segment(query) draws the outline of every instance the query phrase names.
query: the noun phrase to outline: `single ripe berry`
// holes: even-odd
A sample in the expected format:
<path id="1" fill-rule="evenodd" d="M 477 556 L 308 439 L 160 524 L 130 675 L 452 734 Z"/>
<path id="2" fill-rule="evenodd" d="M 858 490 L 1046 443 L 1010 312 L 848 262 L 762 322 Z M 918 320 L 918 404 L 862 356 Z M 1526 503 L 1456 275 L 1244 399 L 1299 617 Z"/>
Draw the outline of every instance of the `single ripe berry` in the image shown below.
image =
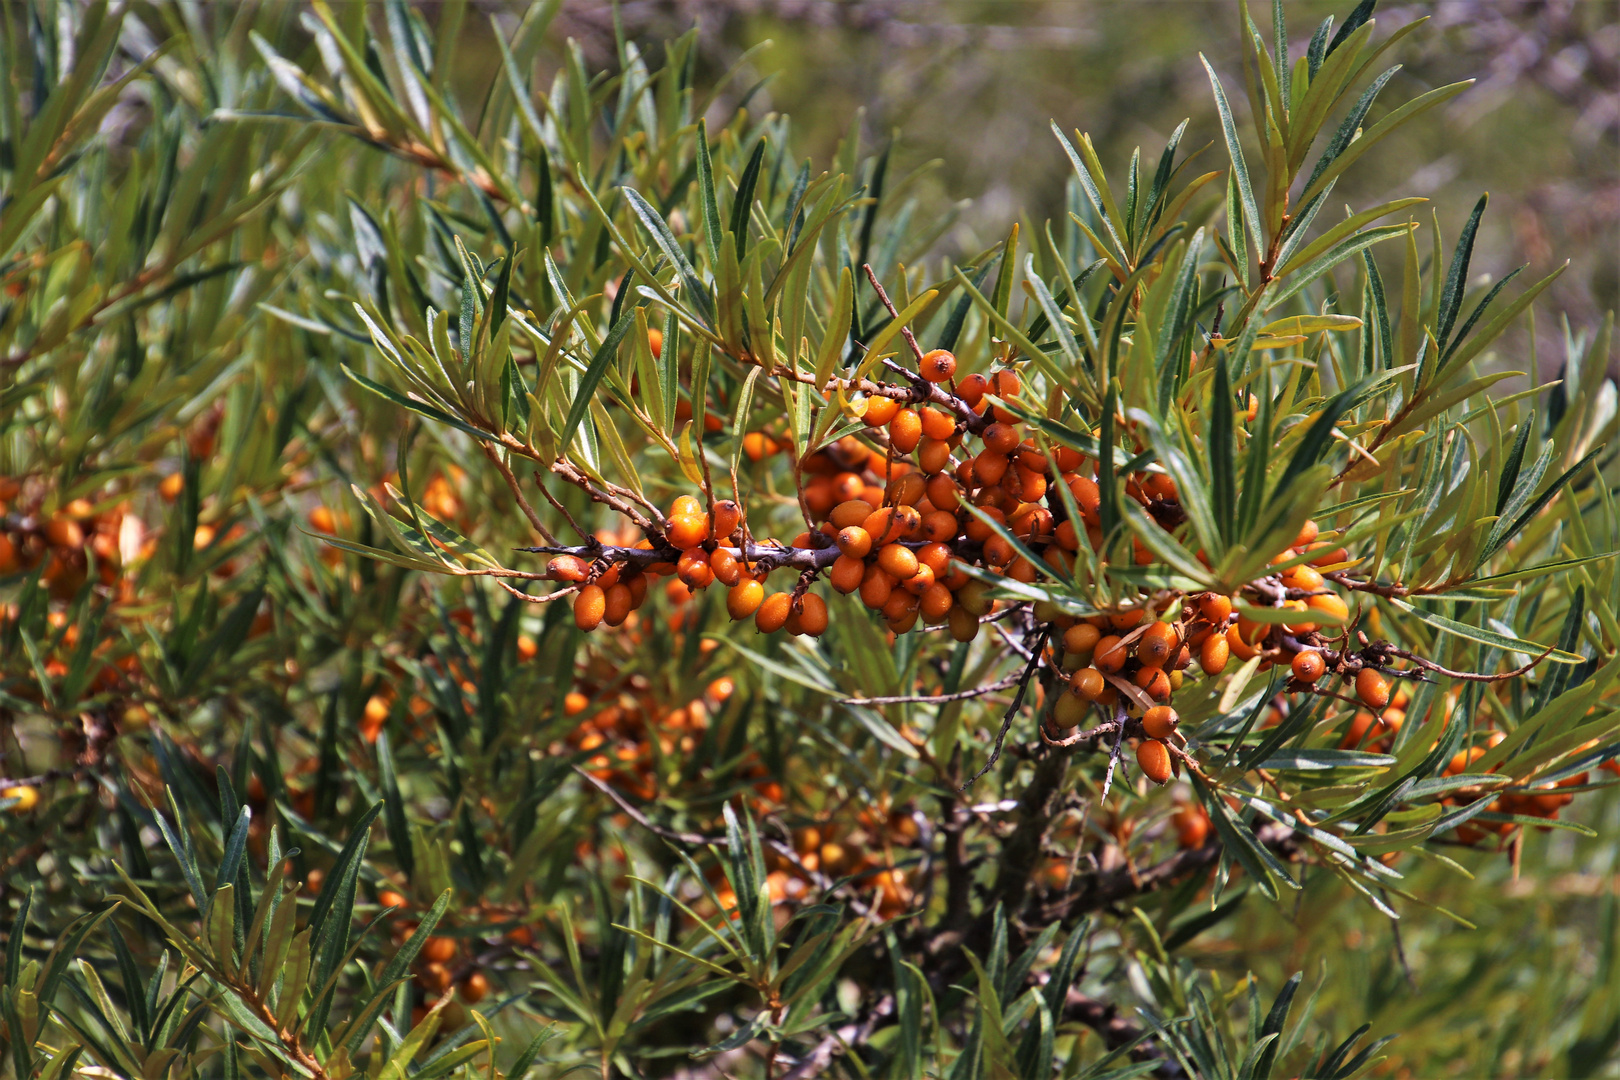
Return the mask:
<path id="1" fill-rule="evenodd" d="M 890 398 L 875 395 L 867 398 L 866 409 L 863 418 L 866 424 L 872 427 L 882 427 L 886 425 L 894 418 L 900 407 L 898 402 Z"/>
<path id="2" fill-rule="evenodd" d="M 604 619 L 606 605 L 605 600 L 605 592 L 598 584 L 585 585 L 576 596 L 573 609 L 576 625 L 580 630 L 588 632 L 597 628 Z"/>
<path id="3" fill-rule="evenodd" d="M 1165 784 L 1170 778 L 1172 773 L 1171 756 L 1165 743 L 1155 739 L 1146 739 L 1138 747 L 1136 753 L 1137 761 L 1144 774 L 1156 784 Z"/>
<path id="4" fill-rule="evenodd" d="M 1075 693 L 1086 701 L 1095 701 L 1100 697 L 1107 686 L 1106 681 L 1100 671 L 1093 667 L 1085 667 L 1075 672 L 1071 679 L 1071 686 Z"/>
<path id="5" fill-rule="evenodd" d="M 923 378 L 932 383 L 943 383 L 953 376 L 957 366 L 957 360 L 951 352 L 941 349 L 936 349 L 925 354 L 919 363 L 919 369 Z"/>
<path id="6" fill-rule="evenodd" d="M 912 577 L 917 573 L 919 564 L 915 554 L 909 549 L 897 543 L 892 543 L 883 547 L 878 553 L 877 564 L 886 572 L 899 581 L 904 581 Z"/>
<path id="7" fill-rule="evenodd" d="M 999 454 L 1007 455 L 1020 445 L 1018 430 L 1009 424 L 992 423 L 983 430 L 981 437 L 986 447 Z"/>
<path id="8" fill-rule="evenodd" d="M 1151 738 L 1159 740 L 1168 740 L 1179 724 L 1179 716 L 1174 708 L 1166 705 L 1160 705 L 1149 709 L 1143 714 L 1142 723 L 1144 732 Z"/>
<path id="9" fill-rule="evenodd" d="M 958 383 L 956 389 L 959 397 L 971 407 L 977 406 L 990 387 L 989 379 L 983 373 L 973 373 Z"/>
<path id="10" fill-rule="evenodd" d="M 1302 527 L 1292 546 L 1298 548 L 1305 548 L 1315 542 L 1319 534 L 1319 527 L 1314 520 L 1307 520 Z"/>
<path id="11" fill-rule="evenodd" d="M 1091 652 L 1101 639 L 1101 632 L 1094 626 L 1088 623 L 1078 623 L 1065 632 L 1063 638 L 1064 647 L 1067 652 L 1078 654 L 1085 654 Z"/>
<path id="12" fill-rule="evenodd" d="M 1123 667 L 1128 657 L 1127 649 L 1121 644 L 1119 636 L 1111 634 L 1100 639 L 1094 649 L 1094 665 L 1103 672 L 1116 673 Z"/>
<path id="13" fill-rule="evenodd" d="M 924 408 L 919 415 L 923 433 L 927 438 L 939 441 L 951 440 L 956 431 L 956 419 L 953 415 L 939 408 Z"/>
<path id="14" fill-rule="evenodd" d="M 1356 676 L 1356 693 L 1364 705 L 1377 711 L 1387 706 L 1390 696 L 1390 688 L 1388 680 L 1382 673 L 1371 668 L 1363 668 Z"/>
<path id="15" fill-rule="evenodd" d="M 872 549 L 872 537 L 865 529 L 858 525 L 853 525 L 840 530 L 835 539 L 836 544 L 843 555 L 856 559 L 863 559 Z"/>
<path id="16" fill-rule="evenodd" d="M 1179 639 L 1174 628 L 1167 623 L 1155 622 L 1147 628 L 1137 645 L 1136 656 L 1142 664 L 1154 667 L 1163 667 L 1169 660 L 1179 645 Z"/>
<path id="17" fill-rule="evenodd" d="M 889 438 L 896 452 L 902 454 L 910 454 L 917 446 L 922 436 L 922 427 L 921 420 L 917 413 L 910 409 L 900 409 L 888 425 Z"/>
<path id="18" fill-rule="evenodd" d="M 1200 648 L 1199 661 L 1201 669 L 1209 676 L 1219 675 L 1227 665 L 1230 654 L 1230 646 L 1225 636 L 1213 633 L 1203 641 Z"/>
<path id="19" fill-rule="evenodd" d="M 773 633 L 782 629 L 791 614 L 791 595 L 786 592 L 777 592 L 765 598 L 755 613 L 756 628 L 763 633 Z"/>
<path id="20" fill-rule="evenodd" d="M 628 585 L 619 581 L 605 590 L 603 620 L 608 626 L 617 627 L 623 623 L 634 606 L 634 594 Z"/>
<path id="21" fill-rule="evenodd" d="M 489 993 L 489 983 L 487 977 L 481 972 L 475 971 L 467 975 L 458 989 L 463 1000 L 470 1004 L 474 1004 L 480 1001 Z"/>
<path id="22" fill-rule="evenodd" d="M 936 624 L 946 619 L 953 610 L 954 596 L 946 586 L 936 581 L 926 586 L 921 592 L 919 598 L 919 609 L 925 621 L 931 624 Z"/>
<path id="23" fill-rule="evenodd" d="M 434 936 L 429 938 L 423 947 L 421 955 L 429 962 L 448 963 L 455 958 L 458 950 L 455 941 L 449 937 L 439 936 Z"/>
<path id="24" fill-rule="evenodd" d="M 1233 605 L 1231 597 L 1217 593 L 1206 593 L 1199 600 L 1199 612 L 1205 620 L 1216 626 L 1224 626 L 1232 613 Z"/>
<path id="25" fill-rule="evenodd" d="M 681 581 L 693 589 L 703 589 L 713 582 L 715 575 L 709 559 L 709 553 L 700 547 L 684 550 L 677 563 L 677 574 Z"/>
<path id="26" fill-rule="evenodd" d="M 821 597 L 813 593 L 806 593 L 801 600 L 801 608 L 798 614 L 800 632 L 811 637 L 818 637 L 828 629 L 829 617 L 827 605 Z"/>
<path id="27" fill-rule="evenodd" d="M 1173 688 L 1168 675 L 1161 667 L 1143 666 L 1136 673 L 1133 680 L 1138 687 L 1147 693 L 1149 697 L 1156 701 L 1165 701 L 1170 697 Z"/>
<path id="28" fill-rule="evenodd" d="M 712 532 L 718 538 L 730 537 L 741 523 L 741 509 L 735 501 L 729 500 L 723 500 L 716 503 L 713 509 Z"/>
<path id="29" fill-rule="evenodd" d="M 678 549 L 684 550 L 699 546 L 709 539 L 710 529 L 709 515 L 701 513 L 672 515 L 667 526 L 666 533 L 669 544 Z"/>
<path id="30" fill-rule="evenodd" d="M 10 787 L 0 791 L 0 799 L 13 799 L 17 801 L 10 807 L 12 814 L 25 814 L 39 804 L 40 798 L 39 789 L 28 785 Z"/>
<path id="31" fill-rule="evenodd" d="M 1326 669 L 1325 662 L 1320 652 L 1313 650 L 1306 650 L 1295 655 L 1291 663 L 1292 675 L 1296 681 L 1306 684 L 1313 684 L 1322 677 Z"/>
<path id="32" fill-rule="evenodd" d="M 828 580 L 836 591 L 846 594 L 851 593 L 860 588 L 866 572 L 866 565 L 860 558 L 844 554 L 833 563 L 828 573 Z"/>
<path id="33" fill-rule="evenodd" d="M 579 582 L 585 580 L 589 572 L 589 564 L 582 558 L 572 555 L 559 555 L 550 560 L 548 567 L 548 574 L 554 581 Z"/>
<path id="34" fill-rule="evenodd" d="M 709 564 L 715 579 L 727 587 L 735 586 L 740 580 L 743 570 L 742 563 L 725 548 L 717 548 L 709 557 Z"/>
<path id="35" fill-rule="evenodd" d="M 752 578 L 744 578 L 729 589 L 727 596 L 727 607 L 730 617 L 734 620 L 739 621 L 753 615 L 760 607 L 764 599 L 764 591 L 762 583 Z"/>

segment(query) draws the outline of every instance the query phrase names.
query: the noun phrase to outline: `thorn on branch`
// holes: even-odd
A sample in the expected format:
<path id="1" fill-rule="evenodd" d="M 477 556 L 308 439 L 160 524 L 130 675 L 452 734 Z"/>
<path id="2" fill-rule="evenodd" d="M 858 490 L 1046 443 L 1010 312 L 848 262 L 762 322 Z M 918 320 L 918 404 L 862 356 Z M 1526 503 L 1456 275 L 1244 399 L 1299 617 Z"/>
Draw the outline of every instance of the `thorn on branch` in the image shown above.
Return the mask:
<path id="1" fill-rule="evenodd" d="M 1028 653 L 1028 662 L 1018 681 L 1018 690 L 1009 708 L 1005 713 L 992 751 L 984 765 L 959 788 L 960 792 L 965 792 L 997 763 L 1002 752 L 1004 742 L 1014 718 L 1020 710 L 1030 682 L 1038 669 L 1046 641 L 1051 632 L 1051 625 L 1047 624 L 1039 633 L 1033 647 Z"/>

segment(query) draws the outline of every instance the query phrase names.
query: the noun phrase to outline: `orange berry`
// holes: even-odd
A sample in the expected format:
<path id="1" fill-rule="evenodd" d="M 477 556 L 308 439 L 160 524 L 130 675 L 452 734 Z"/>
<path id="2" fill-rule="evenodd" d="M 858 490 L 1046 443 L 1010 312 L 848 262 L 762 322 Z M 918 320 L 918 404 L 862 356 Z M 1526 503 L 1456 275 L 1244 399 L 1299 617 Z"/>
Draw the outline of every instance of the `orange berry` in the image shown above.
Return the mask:
<path id="1" fill-rule="evenodd" d="M 957 423 L 954 416 L 938 408 L 923 408 L 918 415 L 923 436 L 941 442 L 949 440 L 956 434 Z"/>
<path id="2" fill-rule="evenodd" d="M 1070 684 L 1073 691 L 1082 698 L 1088 701 L 1097 701 L 1108 685 L 1101 671 L 1094 667 L 1087 667 L 1077 670 L 1071 678 Z"/>
<path id="3" fill-rule="evenodd" d="M 1218 593 L 1206 593 L 1199 600 L 1198 609 L 1203 618 L 1217 626 L 1223 626 L 1229 618 L 1233 609 L 1232 598 Z"/>
<path id="4" fill-rule="evenodd" d="M 1005 455 L 1009 454 L 1019 446 L 1019 433 L 1012 425 L 1001 423 L 992 423 L 985 428 L 981 434 L 981 438 L 986 448 L 998 454 Z"/>
<path id="5" fill-rule="evenodd" d="M 992 566 L 1004 567 L 1011 563 L 1018 554 L 1012 545 L 1006 538 L 999 535 L 993 535 L 984 541 L 983 553 L 984 561 Z"/>
<path id="6" fill-rule="evenodd" d="M 954 375 L 957 365 L 957 360 L 951 352 L 941 349 L 937 349 L 924 354 L 919 363 L 919 371 L 923 378 L 932 383 L 946 382 Z"/>
<path id="7" fill-rule="evenodd" d="M 1221 635 L 1211 634 L 1203 643 L 1200 649 L 1199 662 L 1201 669 L 1208 675 L 1212 676 L 1220 674 L 1229 662 L 1230 648 L 1227 638 Z"/>
<path id="8" fill-rule="evenodd" d="M 1163 701 L 1169 698 L 1173 690 L 1168 676 L 1162 668 L 1144 666 L 1138 670 L 1134 679 L 1135 684 L 1155 701 Z"/>
<path id="9" fill-rule="evenodd" d="M 1306 650 L 1295 655 L 1291 663 L 1291 672 L 1296 681 L 1306 684 L 1313 684 L 1322 677 L 1326 669 L 1326 665 L 1321 653 L 1315 650 Z"/>
<path id="10" fill-rule="evenodd" d="M 1088 623 L 1078 623 L 1064 633 L 1063 641 L 1065 650 L 1071 653 L 1084 654 L 1092 651 L 1101 639 L 1101 631 Z"/>
<path id="11" fill-rule="evenodd" d="M 759 610 L 765 598 L 763 584 L 755 578 L 744 578 L 728 590 L 727 599 L 727 608 L 729 616 L 736 622 L 747 618 Z"/>
<path id="12" fill-rule="evenodd" d="M 585 585 L 576 596 L 573 609 L 576 626 L 580 629 L 588 632 L 597 628 L 604 619 L 606 604 L 604 590 L 598 584 Z"/>
<path id="13" fill-rule="evenodd" d="M 1081 513 L 1082 520 L 1088 524 L 1095 525 L 1099 523 L 1100 489 L 1094 481 L 1085 477 L 1077 476 L 1068 481 L 1071 492 Z"/>
<path id="14" fill-rule="evenodd" d="M 1319 533 L 1319 526 L 1312 520 L 1307 520 L 1296 537 L 1292 546 L 1296 548 L 1305 548 L 1315 542 Z"/>
<path id="15" fill-rule="evenodd" d="M 1327 593 L 1308 597 L 1305 602 L 1308 609 L 1318 612 L 1327 617 L 1327 621 L 1341 623 L 1348 621 L 1349 615 L 1349 610 L 1345 601 L 1338 594 Z"/>
<path id="16" fill-rule="evenodd" d="M 741 579 L 743 568 L 741 561 L 728 550 L 723 548 L 719 548 L 709 554 L 708 561 L 715 580 L 728 587 L 736 585 Z"/>
<path id="17" fill-rule="evenodd" d="M 763 633 L 773 633 L 782 629 L 786 624 L 791 613 L 792 594 L 785 592 L 777 592 L 764 599 L 755 613 L 756 628 Z"/>
<path id="18" fill-rule="evenodd" d="M 622 581 L 609 587 L 605 592 L 603 621 L 613 628 L 623 623 L 634 606 L 634 596 L 628 585 Z"/>
<path id="19" fill-rule="evenodd" d="M 888 425 L 889 440 L 898 454 L 909 454 L 917 447 L 922 435 L 922 420 L 915 411 L 906 408 L 898 411 Z"/>
<path id="20" fill-rule="evenodd" d="M 843 554 L 829 568 L 828 580 L 836 591 L 846 594 L 851 593 L 860 588 L 866 572 L 866 566 L 860 557 Z"/>
<path id="21" fill-rule="evenodd" d="M 829 617 L 827 605 L 821 597 L 813 593 L 806 593 L 801 599 L 801 609 L 798 614 L 800 632 L 811 637 L 818 637 L 828 629 Z"/>
<path id="22" fill-rule="evenodd" d="M 874 609 L 882 609 L 888 602 L 894 589 L 895 579 L 876 564 L 867 567 L 859 589 L 862 602 L 868 607 Z"/>
<path id="23" fill-rule="evenodd" d="M 900 409 L 899 402 L 891 398 L 874 395 L 866 398 L 866 408 L 863 418 L 867 425 L 873 427 L 882 427 L 890 423 Z"/>
<path id="24" fill-rule="evenodd" d="M 1147 777 L 1155 783 L 1162 785 L 1170 779 L 1172 772 L 1170 752 L 1164 742 L 1154 739 L 1146 739 L 1138 747 L 1136 753 L 1137 763 Z"/>
<path id="25" fill-rule="evenodd" d="M 1094 648 L 1093 664 L 1100 670 L 1107 673 L 1116 673 L 1122 669 L 1129 655 L 1126 647 L 1122 645 L 1120 636 L 1111 634 L 1099 639 Z"/>
<path id="26" fill-rule="evenodd" d="M 919 563 L 915 555 L 910 549 L 898 544 L 888 544 L 879 551 L 876 564 L 898 581 L 904 581 L 917 574 Z"/>
<path id="27" fill-rule="evenodd" d="M 734 500 L 721 500 L 716 503 L 713 509 L 712 532 L 716 538 L 724 539 L 731 536 L 741 523 L 741 509 Z"/>
<path id="28" fill-rule="evenodd" d="M 677 563 L 677 574 L 681 581 L 693 589 L 703 589 L 714 581 L 714 572 L 710 565 L 708 552 L 699 546 L 683 551 Z"/>
<path id="29" fill-rule="evenodd" d="M 464 978 L 459 988 L 460 997 L 470 1004 L 475 1004 L 487 996 L 489 989 L 489 983 L 487 978 L 482 972 L 473 971 Z"/>
<path id="30" fill-rule="evenodd" d="M 990 385 L 989 379 L 982 373 L 974 373 L 967 376 L 956 385 L 957 395 L 971 407 L 976 406 L 989 389 Z"/>
<path id="31" fill-rule="evenodd" d="M 46 521 L 44 532 L 47 541 L 53 546 L 70 548 L 75 550 L 83 547 L 85 540 L 83 529 L 78 522 L 67 517 L 59 516 Z M 199 526 L 198 531 L 208 528 L 207 526 Z"/>
<path id="32" fill-rule="evenodd" d="M 1371 668 L 1363 668 L 1356 676 L 1355 685 L 1358 698 L 1368 707 L 1376 710 L 1383 709 L 1388 703 L 1390 695 L 1390 687 L 1388 679 L 1380 672 Z"/>
<path id="33" fill-rule="evenodd" d="M 947 618 L 953 609 L 955 597 L 946 586 L 936 581 L 924 587 L 919 597 L 919 609 L 924 619 L 930 623 L 937 623 Z"/>
<path id="34" fill-rule="evenodd" d="M 420 953 L 427 961 L 443 964 L 447 964 L 457 956 L 458 948 L 454 940 L 444 936 L 431 936 L 424 944 Z"/>
<path id="35" fill-rule="evenodd" d="M 700 513 L 671 515 L 666 532 L 667 539 L 671 546 L 683 550 L 700 546 L 710 538 L 710 524 L 708 515 Z"/>
<path id="36" fill-rule="evenodd" d="M 548 574 L 554 580 L 570 582 L 584 581 L 589 574 L 589 562 L 577 556 L 564 554 L 553 557 L 548 564 Z"/>
<path id="37" fill-rule="evenodd" d="M 835 539 L 836 544 L 843 555 L 858 560 L 863 559 L 872 550 L 872 539 L 869 533 L 857 524 L 840 530 Z"/>
<path id="38" fill-rule="evenodd" d="M 940 473 L 948 467 L 952 450 L 949 442 L 933 438 L 925 438 L 920 445 L 918 459 L 920 467 L 925 473 L 934 474 Z"/>
<path id="39" fill-rule="evenodd" d="M 874 505 L 862 499 L 854 499 L 834 505 L 828 516 L 828 522 L 838 529 L 861 525 L 877 510 Z"/>
<path id="40" fill-rule="evenodd" d="M 1179 725 L 1179 715 L 1171 706 L 1161 705 L 1147 710 L 1142 717 L 1143 730 L 1151 739 L 1168 740 Z"/>
<path id="41" fill-rule="evenodd" d="M 1149 626 L 1137 643 L 1136 656 L 1144 665 L 1159 667 L 1164 666 L 1179 646 L 1180 642 L 1175 630 L 1171 625 L 1159 621 Z"/>
<path id="42" fill-rule="evenodd" d="M 964 643 L 974 640 L 980 631 L 979 618 L 959 604 L 951 608 L 947 616 L 947 623 L 952 639 L 957 642 Z"/>
<path id="43" fill-rule="evenodd" d="M 377 896 L 377 902 L 381 907 L 405 908 L 409 906 L 407 898 L 399 892 L 392 890 L 381 890 Z"/>
<path id="44" fill-rule="evenodd" d="M 1176 811 L 1171 817 L 1171 821 L 1177 832 L 1179 847 L 1186 849 L 1192 849 L 1202 847 L 1206 841 L 1211 828 L 1211 823 L 1201 807 L 1189 806 Z"/>

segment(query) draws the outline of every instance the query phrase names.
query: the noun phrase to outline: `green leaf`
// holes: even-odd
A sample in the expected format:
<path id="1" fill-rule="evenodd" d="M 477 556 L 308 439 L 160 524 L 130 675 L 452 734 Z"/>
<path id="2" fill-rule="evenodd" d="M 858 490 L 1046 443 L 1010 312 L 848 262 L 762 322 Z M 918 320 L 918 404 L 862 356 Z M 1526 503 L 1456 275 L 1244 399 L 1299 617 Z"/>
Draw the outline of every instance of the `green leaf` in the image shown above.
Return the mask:
<path id="1" fill-rule="evenodd" d="M 1468 625 L 1416 607 L 1399 599 L 1389 598 L 1388 602 L 1437 630 L 1471 641 L 1532 656 L 1540 656 L 1548 647 L 1508 635 Z M 1558 649 L 1552 649 L 1547 658 L 1555 663 L 1572 664 L 1584 663 L 1584 657 Z"/>
<path id="2" fill-rule="evenodd" d="M 615 360 L 618 348 L 635 321 L 634 311 L 621 315 L 593 356 L 583 375 L 559 437 L 558 446 L 567 454 L 580 424 L 595 398 L 597 389 L 609 365 Z"/>
<path id="3" fill-rule="evenodd" d="M 1264 249 L 1264 236 L 1261 225 L 1261 217 L 1250 180 L 1237 129 L 1221 81 L 1201 52 L 1199 58 L 1207 73 L 1213 92 L 1239 198 L 1243 220 L 1250 241 L 1256 250 Z M 1302 196 L 1301 204 L 1309 200 Z"/>

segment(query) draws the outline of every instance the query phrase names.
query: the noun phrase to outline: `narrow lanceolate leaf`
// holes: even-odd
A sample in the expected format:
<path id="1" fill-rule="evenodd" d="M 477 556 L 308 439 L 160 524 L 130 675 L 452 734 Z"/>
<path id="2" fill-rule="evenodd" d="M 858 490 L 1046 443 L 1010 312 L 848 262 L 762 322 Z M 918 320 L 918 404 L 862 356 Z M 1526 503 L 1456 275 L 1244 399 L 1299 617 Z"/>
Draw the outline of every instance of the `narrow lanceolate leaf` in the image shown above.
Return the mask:
<path id="1" fill-rule="evenodd" d="M 1215 99 L 1224 138 L 1231 162 L 1246 231 L 1251 243 L 1256 250 L 1263 250 L 1264 244 L 1260 213 L 1253 190 L 1234 119 L 1221 82 L 1206 58 L 1200 52 L 1200 59 L 1207 73 Z"/>
<path id="2" fill-rule="evenodd" d="M 1468 625 L 1423 609 L 1391 597 L 1388 602 L 1428 625 L 1445 633 L 1482 644 L 1535 657 L 1547 652 L 1549 660 L 1557 663 L 1570 664 L 1584 663 L 1584 658 L 1574 653 L 1542 645 L 1495 631 Z"/>
<path id="3" fill-rule="evenodd" d="M 632 208 L 664 255 L 676 268 L 689 299 L 712 330 L 713 324 L 713 313 L 707 292 L 679 243 L 661 214 L 636 189 L 625 187 L 623 191 Z"/>
<path id="4" fill-rule="evenodd" d="M 1447 347 L 1463 298 L 1477 230 L 1489 197 L 1487 193 L 1478 200 L 1458 240 L 1452 261 L 1446 277 L 1436 317 L 1436 335 L 1441 356 L 1447 355 Z"/>
<path id="5" fill-rule="evenodd" d="M 583 375 L 559 437 L 559 447 L 567 454 L 582 420 L 589 410 L 597 389 L 608 367 L 616 357 L 618 347 L 635 321 L 634 312 L 622 314 L 592 358 Z"/>

